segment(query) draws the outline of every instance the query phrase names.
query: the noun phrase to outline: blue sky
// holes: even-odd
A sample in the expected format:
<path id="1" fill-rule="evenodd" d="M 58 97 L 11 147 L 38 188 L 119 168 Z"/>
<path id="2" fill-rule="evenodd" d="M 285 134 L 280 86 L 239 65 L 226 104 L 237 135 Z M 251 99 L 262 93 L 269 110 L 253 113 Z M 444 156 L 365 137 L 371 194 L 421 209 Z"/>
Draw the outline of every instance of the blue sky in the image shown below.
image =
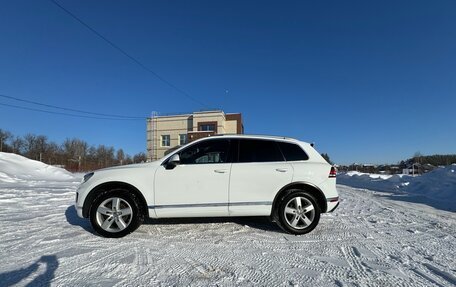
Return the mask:
<path id="1" fill-rule="evenodd" d="M 243 114 L 246 133 L 285 135 L 315 142 L 318 151 L 327 152 L 336 163 L 366 162 L 375 163 L 393 163 L 419 152 L 427 154 L 456 152 L 456 1 L 170 1 L 77 1 L 59 0 L 62 5 L 151 69 L 205 105 Z M 165 84 L 110 46 L 49 1 L 3 1 L 0 13 L 0 94 L 56 105 L 95 112 L 147 117 L 153 110 L 162 113 L 187 112 L 205 108 Z M 21 110 L 0 106 L 0 127 L 20 136 L 28 132 L 47 135 L 50 139 L 61 143 L 66 137 L 78 137 L 92 144 L 112 145 L 131 154 L 146 150 L 146 121 L 114 121 L 74 118 Z M 0 103 L 26 105 L 14 101 L 0 98 Z"/>

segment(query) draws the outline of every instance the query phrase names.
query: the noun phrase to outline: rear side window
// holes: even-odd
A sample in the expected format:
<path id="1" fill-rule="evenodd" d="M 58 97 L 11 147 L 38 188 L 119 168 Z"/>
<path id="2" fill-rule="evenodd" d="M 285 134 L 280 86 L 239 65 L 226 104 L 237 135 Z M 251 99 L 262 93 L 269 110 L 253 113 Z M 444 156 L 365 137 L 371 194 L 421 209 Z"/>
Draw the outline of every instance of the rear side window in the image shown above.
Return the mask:
<path id="1" fill-rule="evenodd" d="M 280 151 L 276 142 L 267 140 L 245 139 L 241 139 L 239 149 L 239 162 L 266 162 L 285 161 Z"/>
<path id="2" fill-rule="evenodd" d="M 287 162 L 288 161 L 293 161 L 308 160 L 309 158 L 308 156 L 301 147 L 297 145 L 292 143 L 282 142 L 278 142 L 278 144 Z"/>

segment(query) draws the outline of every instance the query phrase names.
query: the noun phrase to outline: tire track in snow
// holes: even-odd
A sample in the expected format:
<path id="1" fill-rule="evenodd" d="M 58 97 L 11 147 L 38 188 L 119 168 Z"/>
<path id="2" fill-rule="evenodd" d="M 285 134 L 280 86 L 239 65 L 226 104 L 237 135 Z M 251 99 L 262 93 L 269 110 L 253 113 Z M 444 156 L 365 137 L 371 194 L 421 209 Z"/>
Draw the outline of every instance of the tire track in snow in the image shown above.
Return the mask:
<path id="1" fill-rule="evenodd" d="M 313 232 L 304 236 L 292 236 L 276 230 L 272 224 L 269 231 L 266 221 L 250 223 L 249 219 L 218 220 L 198 222 L 176 221 L 167 223 L 153 221 L 144 225 L 136 232 L 124 238 L 116 240 L 100 238 L 66 222 L 64 203 L 71 204 L 73 200 L 72 194 L 43 193 L 30 188 L 15 195 L 7 191 L 8 196 L 17 196 L 17 202 L 0 202 L 0 228 L 6 232 L 0 235 L 0 251 L 4 260 L 0 264 L 1 270 L 12 270 L 23 267 L 22 263 L 50 254 L 58 254 L 60 265 L 53 280 L 52 285 L 74 285 L 101 284 L 123 286 L 128 284 L 145 286 L 156 285 L 269 285 L 340 286 L 349 285 L 378 286 L 446 286 L 454 284 L 455 270 L 455 216 L 437 211 L 430 214 L 424 212 L 418 207 L 381 198 L 372 192 L 340 187 L 341 205 L 335 213 L 323 215 L 319 225 Z M 29 214 L 25 215 L 19 210 L 27 210 Z M 11 218 L 16 219 L 12 227 Z M 59 200 L 49 201 L 54 197 Z"/>
<path id="2" fill-rule="evenodd" d="M 423 265 L 429 269 L 433 274 L 439 277 L 445 281 L 453 285 L 456 285 L 456 277 L 449 273 L 441 270 L 438 268 L 428 263 L 424 263 Z"/>

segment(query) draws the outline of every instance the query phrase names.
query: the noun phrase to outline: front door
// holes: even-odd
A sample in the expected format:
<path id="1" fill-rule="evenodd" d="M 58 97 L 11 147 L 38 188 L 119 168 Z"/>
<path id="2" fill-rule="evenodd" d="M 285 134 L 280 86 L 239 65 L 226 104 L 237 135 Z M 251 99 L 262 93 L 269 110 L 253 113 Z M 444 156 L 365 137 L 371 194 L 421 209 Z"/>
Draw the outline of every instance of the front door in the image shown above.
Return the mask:
<path id="1" fill-rule="evenodd" d="M 171 169 L 166 169 L 164 165 L 160 166 L 157 170 L 155 176 L 155 205 L 154 207 L 157 217 L 187 217 L 210 216 L 228 216 L 228 191 L 231 168 L 230 143 L 230 139 L 209 139 L 191 145 L 178 153 L 180 157 L 180 163 Z"/>

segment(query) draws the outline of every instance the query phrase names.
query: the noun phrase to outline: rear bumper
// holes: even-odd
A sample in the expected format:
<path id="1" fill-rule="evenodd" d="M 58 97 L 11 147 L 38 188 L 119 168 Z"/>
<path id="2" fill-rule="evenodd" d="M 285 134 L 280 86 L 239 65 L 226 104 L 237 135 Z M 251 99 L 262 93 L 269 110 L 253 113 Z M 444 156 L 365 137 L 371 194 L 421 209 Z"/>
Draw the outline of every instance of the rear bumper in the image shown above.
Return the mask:
<path id="1" fill-rule="evenodd" d="M 330 210 L 327 212 L 333 212 L 336 208 L 337 210 L 337 206 L 338 207 L 340 202 L 337 202 L 335 206 Z"/>
<path id="2" fill-rule="evenodd" d="M 325 212 L 332 212 L 339 206 L 340 200 L 339 202 L 339 197 L 336 197 L 332 198 L 328 198 L 327 201 L 327 211 Z"/>

